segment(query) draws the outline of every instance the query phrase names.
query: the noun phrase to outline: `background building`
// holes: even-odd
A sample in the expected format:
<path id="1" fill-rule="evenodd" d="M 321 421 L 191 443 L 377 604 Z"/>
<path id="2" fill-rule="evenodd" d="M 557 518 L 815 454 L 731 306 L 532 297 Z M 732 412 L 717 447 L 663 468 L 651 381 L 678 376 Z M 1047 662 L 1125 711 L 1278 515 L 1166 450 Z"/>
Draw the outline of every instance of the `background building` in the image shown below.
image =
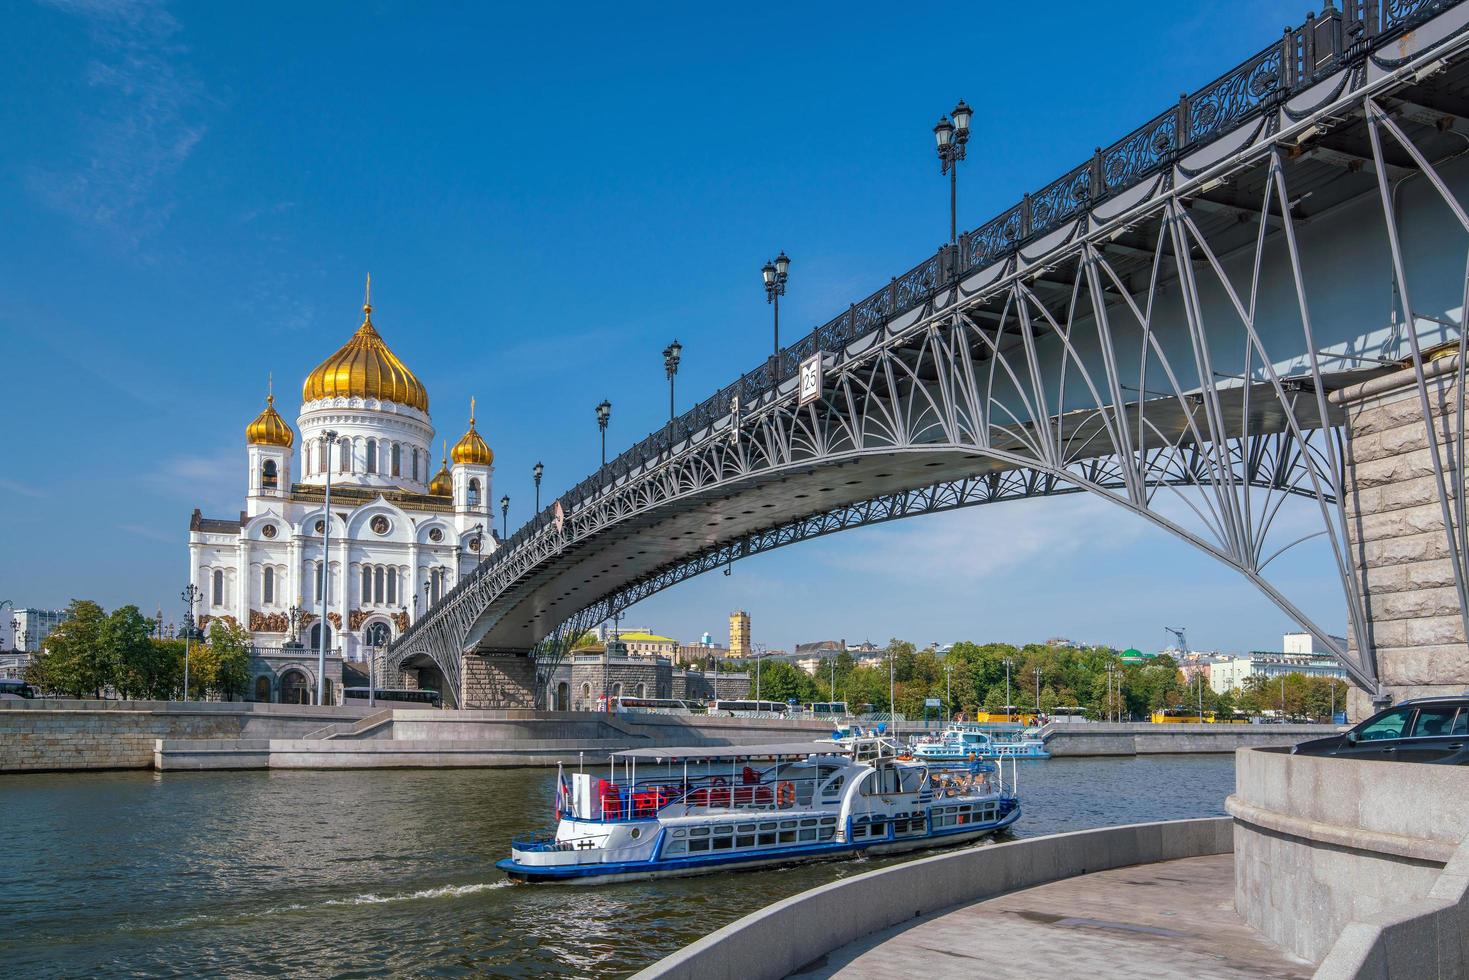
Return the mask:
<path id="1" fill-rule="evenodd" d="M 1255 676 L 1274 678 L 1293 673 L 1300 673 L 1310 676 L 1346 679 L 1346 672 L 1334 657 L 1317 649 L 1317 645 L 1309 634 L 1284 634 L 1282 645 L 1285 652 L 1253 651 L 1246 657 L 1222 657 L 1207 665 L 1210 687 L 1218 693 L 1241 690 L 1248 678 Z"/>
<path id="2" fill-rule="evenodd" d="M 730 637 L 729 648 L 731 656 L 743 658 L 750 656 L 752 652 L 751 635 L 751 624 L 749 614 L 742 610 L 737 610 L 729 615 L 729 631 Z"/>

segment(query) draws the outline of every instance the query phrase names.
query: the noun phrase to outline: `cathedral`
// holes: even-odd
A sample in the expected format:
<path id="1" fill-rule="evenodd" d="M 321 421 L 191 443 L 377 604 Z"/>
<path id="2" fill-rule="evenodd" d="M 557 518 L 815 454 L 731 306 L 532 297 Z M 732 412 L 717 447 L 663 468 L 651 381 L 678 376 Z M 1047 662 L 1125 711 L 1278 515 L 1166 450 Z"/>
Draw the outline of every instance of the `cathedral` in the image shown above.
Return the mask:
<path id="1" fill-rule="evenodd" d="M 337 685 L 343 660 L 362 662 L 400 633 L 497 545 L 490 512 L 494 454 L 477 430 L 472 401 L 467 430 L 433 466 L 434 431 L 425 386 L 389 348 L 371 321 L 370 281 L 361 324 L 348 341 L 307 375 L 294 430 L 280 415 L 269 392 L 263 412 L 246 426 L 247 496 L 238 518 L 209 518 L 194 510 L 189 533 L 190 582 L 199 590 L 195 616 L 202 630 L 216 618 L 246 626 L 257 648 L 250 695 L 254 700 L 304 702 L 315 698 L 316 653 L 323 627 Z M 330 481 L 330 515 L 323 509 Z"/>

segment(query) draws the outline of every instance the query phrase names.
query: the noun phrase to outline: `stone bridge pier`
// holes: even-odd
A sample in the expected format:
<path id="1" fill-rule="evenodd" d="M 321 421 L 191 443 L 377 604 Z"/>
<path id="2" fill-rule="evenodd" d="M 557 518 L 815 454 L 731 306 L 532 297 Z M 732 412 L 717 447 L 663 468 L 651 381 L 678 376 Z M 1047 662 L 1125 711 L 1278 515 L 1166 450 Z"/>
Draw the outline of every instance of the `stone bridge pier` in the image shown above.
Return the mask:
<path id="1" fill-rule="evenodd" d="M 536 675 L 536 664 L 528 652 L 496 650 L 487 652 L 472 652 L 464 654 L 462 662 L 460 708 L 535 709 Z"/>
<path id="2" fill-rule="evenodd" d="M 1344 509 L 1352 561 L 1362 593 L 1367 636 L 1349 635 L 1350 652 L 1375 658 L 1383 694 L 1394 701 L 1421 696 L 1462 692 L 1469 688 L 1469 655 L 1465 627 L 1464 465 L 1463 378 L 1457 344 L 1424 352 L 1422 386 L 1412 366 L 1335 392 L 1330 399 L 1345 410 Z M 1353 688 L 1349 709 L 1354 720 L 1371 712 L 1368 694 Z"/>

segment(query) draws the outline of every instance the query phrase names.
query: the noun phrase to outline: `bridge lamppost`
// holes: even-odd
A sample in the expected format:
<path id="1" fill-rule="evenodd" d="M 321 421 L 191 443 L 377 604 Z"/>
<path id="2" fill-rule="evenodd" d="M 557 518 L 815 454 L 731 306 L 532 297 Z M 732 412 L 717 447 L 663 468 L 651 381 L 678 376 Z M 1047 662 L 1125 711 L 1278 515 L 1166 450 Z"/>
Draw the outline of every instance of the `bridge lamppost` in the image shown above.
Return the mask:
<path id="1" fill-rule="evenodd" d="M 503 495 L 500 502 L 502 513 L 502 539 L 508 538 L 508 509 L 510 501 L 509 495 Z"/>
<path id="2" fill-rule="evenodd" d="M 189 693 L 191 640 L 194 630 L 193 626 L 194 620 L 193 611 L 202 591 L 191 582 L 182 591 L 180 597 L 186 605 L 185 628 L 186 650 L 184 677 L 183 700 L 187 702 Z"/>
<path id="3" fill-rule="evenodd" d="M 601 465 L 606 466 L 606 431 L 610 418 L 611 402 L 605 399 L 596 406 L 596 415 L 601 437 Z"/>
<path id="4" fill-rule="evenodd" d="M 663 350 L 664 365 L 669 385 L 669 400 L 670 422 L 675 419 L 675 406 L 674 383 L 681 356 L 681 345 L 676 339 Z"/>
<path id="5" fill-rule="evenodd" d="M 535 489 L 535 511 L 538 515 L 540 511 L 539 498 L 540 500 L 540 490 L 544 468 L 542 462 L 537 462 L 533 467 L 533 474 Z"/>
<path id="6" fill-rule="evenodd" d="M 331 475 L 331 447 L 336 446 L 338 453 L 338 464 L 345 472 L 347 461 L 342 456 L 347 448 L 336 445 L 338 434 L 336 430 L 327 430 L 322 434 L 328 446 L 322 525 L 322 567 L 320 583 L 320 625 L 318 651 L 318 664 L 316 704 L 322 705 L 325 692 L 326 650 L 328 632 L 330 625 L 328 618 L 328 598 L 330 579 L 329 536 L 330 527 Z M 344 578 L 347 571 L 344 567 Z"/>
<path id="7" fill-rule="evenodd" d="M 1010 722 L 1011 708 L 1011 696 L 1010 673 L 1013 663 L 1011 659 L 1007 657 L 1003 661 L 1006 672 L 1006 704 L 1005 708 L 1006 714 L 1006 722 Z"/>
<path id="8" fill-rule="evenodd" d="M 952 111 L 952 122 L 946 117 L 942 117 L 934 128 L 938 155 L 941 162 L 941 173 L 950 176 L 950 211 L 951 225 L 950 244 L 957 244 L 957 163 L 965 158 L 965 147 L 970 133 L 971 108 L 961 99 Z"/>
<path id="9" fill-rule="evenodd" d="M 778 357 L 780 353 L 779 330 L 779 297 L 785 294 L 790 262 L 790 258 L 782 251 L 775 259 L 768 262 L 762 269 L 762 274 L 768 303 L 773 306 L 774 342 L 773 357 Z"/>

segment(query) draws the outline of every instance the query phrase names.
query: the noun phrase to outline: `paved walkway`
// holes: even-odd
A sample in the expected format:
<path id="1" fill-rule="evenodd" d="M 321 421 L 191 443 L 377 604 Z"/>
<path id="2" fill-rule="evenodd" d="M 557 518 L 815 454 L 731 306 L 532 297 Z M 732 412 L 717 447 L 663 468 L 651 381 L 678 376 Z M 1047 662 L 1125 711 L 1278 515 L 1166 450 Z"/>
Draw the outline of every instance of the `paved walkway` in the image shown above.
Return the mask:
<path id="1" fill-rule="evenodd" d="M 1239 919 L 1233 908 L 1233 855 L 1226 854 L 1150 864 L 1097 873 L 1034 887 L 930 916 L 869 936 L 830 953 L 794 977 L 852 980 L 890 980 L 895 977 L 1021 978 L 1025 980 L 1128 978 L 1310 978 L 1313 966 L 1279 949 Z"/>

